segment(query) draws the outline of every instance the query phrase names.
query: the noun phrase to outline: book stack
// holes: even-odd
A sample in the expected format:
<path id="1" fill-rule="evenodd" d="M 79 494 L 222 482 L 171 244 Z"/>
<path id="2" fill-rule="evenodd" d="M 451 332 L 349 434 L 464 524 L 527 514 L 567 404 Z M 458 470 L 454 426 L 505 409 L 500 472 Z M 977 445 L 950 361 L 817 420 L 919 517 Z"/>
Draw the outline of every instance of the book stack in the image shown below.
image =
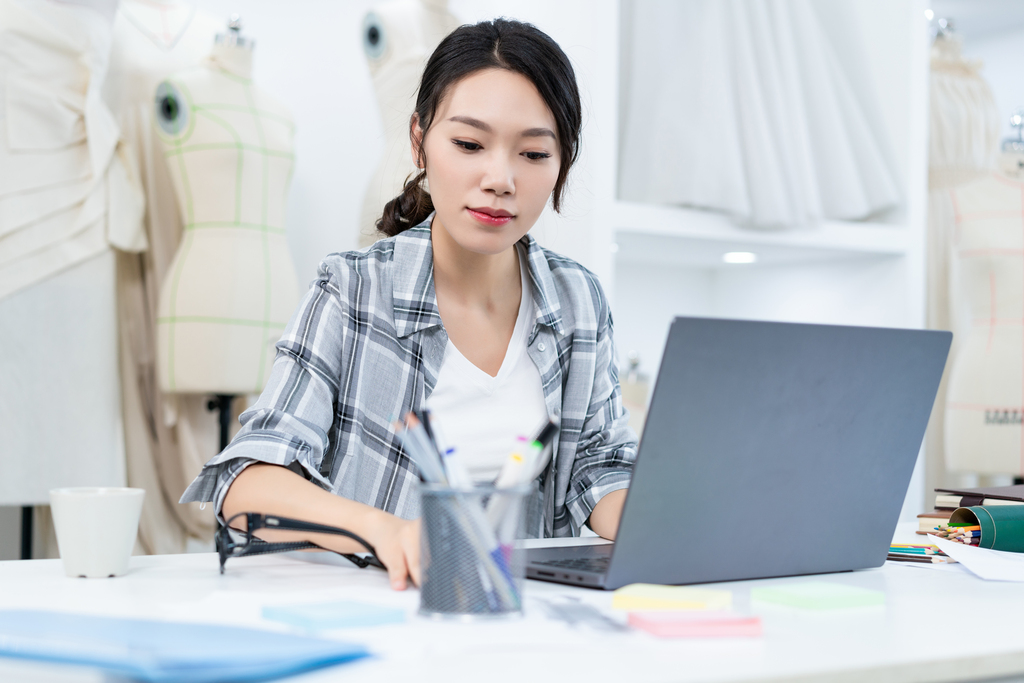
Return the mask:
<path id="1" fill-rule="evenodd" d="M 917 533 L 922 535 L 933 533 L 939 528 L 947 525 L 951 516 L 956 509 L 961 507 L 988 506 L 1024 505 L 1024 485 L 1013 485 L 1013 486 L 960 489 L 935 489 L 936 493 L 935 509 L 931 512 L 918 515 L 919 527 Z"/>

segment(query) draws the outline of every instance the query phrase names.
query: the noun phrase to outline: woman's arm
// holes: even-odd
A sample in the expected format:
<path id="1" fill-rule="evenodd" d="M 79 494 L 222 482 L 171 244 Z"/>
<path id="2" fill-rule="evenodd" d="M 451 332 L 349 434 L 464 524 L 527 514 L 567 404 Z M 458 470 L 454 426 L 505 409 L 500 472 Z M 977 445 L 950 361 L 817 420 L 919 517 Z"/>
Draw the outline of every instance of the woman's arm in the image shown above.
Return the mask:
<path id="1" fill-rule="evenodd" d="M 622 403 L 618 376 L 612 317 L 599 282 L 591 276 L 588 281 L 595 306 L 595 329 L 593 341 L 593 365 L 588 369 L 593 373 L 583 426 L 576 443 L 570 478 L 569 511 L 579 526 L 586 524 L 603 538 L 615 539 L 636 455 L 637 435 L 629 425 L 629 416 Z"/>
<path id="2" fill-rule="evenodd" d="M 322 263 L 316 279 L 277 343 L 277 355 L 268 382 L 257 403 L 242 415 L 242 428 L 227 448 L 210 460 L 182 497 L 182 501 L 213 501 L 221 521 L 241 512 L 272 514 L 349 529 L 375 546 L 379 559 L 388 567 L 393 587 L 405 588 L 407 575 L 419 581 L 418 524 L 333 494 L 334 482 L 322 473 L 336 415 L 335 407 L 349 397 L 339 395 L 350 370 L 341 361 L 352 356 L 363 339 L 352 329 L 350 305 L 340 294 L 349 291 L 348 281 L 353 271 L 345 263 Z M 361 552 L 361 545 L 334 535 L 260 531 L 261 538 L 287 540 L 308 540 L 331 550 Z"/>
<path id="3" fill-rule="evenodd" d="M 392 587 L 403 591 L 408 575 L 418 586 L 420 579 L 419 552 L 420 520 L 405 520 L 376 508 L 332 494 L 284 467 L 258 463 L 245 468 L 233 481 L 224 498 L 222 509 L 225 520 L 241 512 L 258 512 L 344 528 L 365 539 L 375 547 L 378 557 L 387 568 Z M 288 531 L 261 530 L 259 536 L 269 541 L 306 540 L 328 549 L 344 553 L 357 553 L 366 550 L 355 541 L 334 535 Z"/>
<path id="4" fill-rule="evenodd" d="M 593 531 L 602 537 L 611 540 L 615 540 L 626 496 L 627 489 L 620 489 L 611 492 L 601 498 L 595 506 L 589 518 L 589 525 Z"/>

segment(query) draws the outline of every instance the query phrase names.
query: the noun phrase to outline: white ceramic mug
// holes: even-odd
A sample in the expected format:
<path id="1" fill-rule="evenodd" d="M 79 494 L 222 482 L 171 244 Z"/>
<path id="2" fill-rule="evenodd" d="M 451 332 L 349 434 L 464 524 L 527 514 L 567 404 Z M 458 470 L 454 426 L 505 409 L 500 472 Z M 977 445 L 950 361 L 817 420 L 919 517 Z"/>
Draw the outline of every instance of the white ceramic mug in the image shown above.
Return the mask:
<path id="1" fill-rule="evenodd" d="M 145 490 L 136 488 L 94 487 L 53 488 L 49 493 L 52 514 L 60 554 L 66 574 L 72 577 L 101 578 L 127 574 L 129 561 L 135 543 Z"/>

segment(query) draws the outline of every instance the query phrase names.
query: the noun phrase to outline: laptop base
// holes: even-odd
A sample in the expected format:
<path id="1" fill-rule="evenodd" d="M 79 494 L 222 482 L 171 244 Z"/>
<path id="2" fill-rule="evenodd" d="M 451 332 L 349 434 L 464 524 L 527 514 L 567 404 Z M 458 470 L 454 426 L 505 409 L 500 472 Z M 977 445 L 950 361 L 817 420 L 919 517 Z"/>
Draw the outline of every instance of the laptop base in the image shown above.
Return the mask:
<path id="1" fill-rule="evenodd" d="M 539 548 L 527 550 L 526 578 L 583 587 L 605 589 L 606 570 L 611 558 L 613 544 L 603 544 L 563 547 Z"/>

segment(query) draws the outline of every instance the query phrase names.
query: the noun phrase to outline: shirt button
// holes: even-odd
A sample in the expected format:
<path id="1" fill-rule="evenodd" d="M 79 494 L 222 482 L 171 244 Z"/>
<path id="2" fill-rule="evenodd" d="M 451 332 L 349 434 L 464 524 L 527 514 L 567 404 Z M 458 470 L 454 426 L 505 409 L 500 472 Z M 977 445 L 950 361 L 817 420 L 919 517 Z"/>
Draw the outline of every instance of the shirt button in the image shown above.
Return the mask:
<path id="1" fill-rule="evenodd" d="M 542 341 L 538 346 L 539 351 L 544 352 L 546 348 L 545 344 Z"/>

